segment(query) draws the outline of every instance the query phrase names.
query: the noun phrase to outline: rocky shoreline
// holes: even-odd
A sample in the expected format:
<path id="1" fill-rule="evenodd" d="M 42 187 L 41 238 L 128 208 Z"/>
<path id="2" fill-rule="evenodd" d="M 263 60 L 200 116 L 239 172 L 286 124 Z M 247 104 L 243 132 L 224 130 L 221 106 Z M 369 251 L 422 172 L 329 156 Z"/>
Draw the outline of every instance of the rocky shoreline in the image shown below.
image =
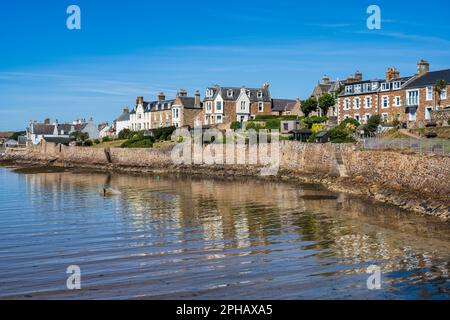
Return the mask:
<path id="1" fill-rule="evenodd" d="M 208 165 L 180 166 L 169 164 L 162 166 L 161 164 L 140 166 L 132 165 L 110 164 L 80 163 L 57 159 L 44 159 L 34 158 L 28 154 L 3 154 L 0 158 L 0 165 L 26 169 L 41 168 L 45 167 L 50 169 L 81 170 L 91 172 L 130 173 L 131 174 L 157 174 L 161 175 L 174 174 L 190 175 L 205 178 L 237 178 L 254 177 L 264 180 L 272 180 L 287 181 L 295 183 L 304 183 L 321 184 L 332 192 L 344 193 L 393 205 L 413 213 L 437 217 L 443 221 L 448 222 L 450 215 L 450 202 L 448 197 L 436 197 L 432 198 L 422 193 L 400 188 L 396 190 L 378 183 L 366 184 L 364 177 L 339 177 L 335 175 L 325 174 L 298 173 L 293 170 L 280 169 L 278 176 L 261 176 L 259 168 L 251 166 L 212 166 Z"/>

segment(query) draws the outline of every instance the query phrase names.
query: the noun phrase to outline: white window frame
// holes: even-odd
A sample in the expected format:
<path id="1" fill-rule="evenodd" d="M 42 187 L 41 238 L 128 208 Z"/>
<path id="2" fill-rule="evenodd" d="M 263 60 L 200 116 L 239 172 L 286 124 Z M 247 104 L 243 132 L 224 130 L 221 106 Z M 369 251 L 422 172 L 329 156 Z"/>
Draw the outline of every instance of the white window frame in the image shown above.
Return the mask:
<path id="1" fill-rule="evenodd" d="M 344 105 L 343 109 L 346 110 L 350 110 L 350 99 L 348 98 L 347 97 L 344 101 Z"/>
<path id="2" fill-rule="evenodd" d="M 394 106 L 399 107 L 401 106 L 401 96 L 395 96 L 394 99 Z"/>
<path id="3" fill-rule="evenodd" d="M 263 102 L 259 102 L 258 105 L 258 112 L 264 112 L 264 103 Z"/>
<path id="4" fill-rule="evenodd" d="M 389 96 L 382 96 L 382 101 L 381 106 L 382 104 L 382 109 L 386 109 L 389 108 L 390 105 Z M 385 102 L 384 104 L 385 100 L 387 102 L 386 105 L 385 107 Z"/>
<path id="5" fill-rule="evenodd" d="M 355 97 L 357 98 L 354 98 L 353 103 L 353 109 L 360 109 L 361 107 L 361 99 L 359 97 Z"/>
<path id="6" fill-rule="evenodd" d="M 416 89 L 412 90 L 408 90 L 406 94 L 407 107 L 408 106 L 415 106 L 420 104 L 420 90 Z M 413 93 L 417 93 L 417 101 L 411 99 L 410 94 Z M 415 103 L 410 103 L 413 102 Z"/>
<path id="7" fill-rule="evenodd" d="M 364 101 L 365 103 L 365 107 L 363 108 L 370 109 L 372 106 L 372 97 L 365 97 Z"/>
<path id="8" fill-rule="evenodd" d="M 216 111 L 221 112 L 223 111 L 223 105 L 222 101 L 216 101 Z M 220 105 L 220 109 L 219 107 Z"/>
<path id="9" fill-rule="evenodd" d="M 426 89 L 426 101 L 433 101 L 433 86 L 427 86 Z"/>
<path id="10" fill-rule="evenodd" d="M 401 88 L 401 82 L 397 81 L 393 83 L 393 90 L 396 90 Z"/>
<path id="11" fill-rule="evenodd" d="M 386 82 L 387 83 L 382 83 L 381 87 L 381 91 L 389 91 L 390 89 L 390 83 Z"/>
<path id="12" fill-rule="evenodd" d="M 383 122 L 387 122 L 389 119 L 389 113 L 385 112 L 387 113 L 382 113 L 382 114 L 381 118 Z"/>
<path id="13" fill-rule="evenodd" d="M 361 118 L 360 114 L 354 114 L 354 119 L 361 123 Z M 357 119 L 358 118 L 360 119 Z"/>
<path id="14" fill-rule="evenodd" d="M 263 96 L 263 95 L 262 91 L 258 91 L 257 96 L 258 98 L 262 98 Z"/>
<path id="15" fill-rule="evenodd" d="M 446 88 L 442 90 L 441 95 L 441 100 L 446 100 L 447 98 L 447 88 Z"/>

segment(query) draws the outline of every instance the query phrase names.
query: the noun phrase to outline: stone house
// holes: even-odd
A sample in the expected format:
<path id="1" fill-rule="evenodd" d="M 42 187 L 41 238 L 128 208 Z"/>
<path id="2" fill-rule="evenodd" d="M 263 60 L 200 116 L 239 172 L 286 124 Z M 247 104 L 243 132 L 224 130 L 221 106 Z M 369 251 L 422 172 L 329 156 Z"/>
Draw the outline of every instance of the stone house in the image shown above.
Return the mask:
<path id="1" fill-rule="evenodd" d="M 336 99 L 342 88 L 349 80 L 357 81 L 357 79 L 362 80 L 362 75 L 358 70 L 354 77 L 350 75 L 349 79 L 342 81 L 338 79 L 331 81 L 328 75 L 324 75 L 321 81 L 318 82 L 313 91 L 310 97 L 314 97 L 317 101 L 323 95 L 328 93 L 332 95 Z M 317 112 L 310 113 L 313 116 L 327 116 L 331 122 L 336 122 L 338 114 L 338 105 L 336 101 L 336 105 L 329 109 L 327 115 L 323 115 L 321 110 L 319 107 Z"/>
<path id="2" fill-rule="evenodd" d="M 339 123 L 349 118 L 353 118 L 361 123 L 365 124 L 372 115 L 380 115 L 384 122 L 392 122 L 395 118 L 399 121 L 404 121 L 404 116 L 402 110 L 402 106 L 404 99 L 404 88 L 413 77 L 406 77 L 400 78 L 400 74 L 396 68 L 389 68 L 384 79 L 363 80 L 362 77 L 356 77 L 352 79 L 348 79 L 343 92 L 338 95 L 338 121 Z"/>
<path id="3" fill-rule="evenodd" d="M 448 106 L 450 107 L 450 102 L 447 94 L 448 88 L 442 92 L 440 99 L 437 98 L 433 88 L 438 80 L 447 80 L 450 84 L 450 70 L 444 70 L 432 72 L 429 71 L 429 63 L 424 60 L 418 61 L 418 71 L 416 75 L 404 77 L 400 77 L 396 68 L 389 68 L 386 74 L 386 78 L 383 80 L 376 79 L 363 81 L 350 82 L 345 85 L 345 90 L 338 97 L 338 121 L 341 122 L 348 118 L 353 118 L 364 124 L 373 115 L 380 115 L 384 123 L 392 123 L 395 119 L 408 128 L 421 127 L 425 126 L 427 122 L 431 122 L 431 115 L 433 111 L 439 109 L 437 102 L 441 101 L 441 108 Z"/>
<path id="4" fill-rule="evenodd" d="M 425 61 L 420 61 L 419 66 L 418 74 L 405 88 L 405 96 L 404 111 L 407 117 L 408 126 L 420 128 L 433 121 L 432 116 L 438 114 L 444 114 L 442 111 L 446 109 L 450 109 L 450 69 L 429 72 L 429 64 Z M 439 80 L 445 80 L 448 84 L 446 89 L 442 91 L 440 98 L 433 88 Z M 445 125 L 447 123 L 443 121 Z"/>
<path id="5" fill-rule="evenodd" d="M 167 100 L 165 94 L 161 92 L 158 96 L 158 101 L 145 102 L 143 97 L 138 97 L 136 103 L 136 107 L 129 113 L 130 117 L 130 128 L 134 131 L 147 130 L 173 126 L 179 127 L 188 126 L 193 127 L 202 110 L 199 91 L 197 92 L 195 97 L 188 97 L 185 90 L 179 90 L 175 99 Z"/>
<path id="6" fill-rule="evenodd" d="M 272 101 L 271 114 L 275 116 L 287 116 L 291 115 L 304 116 L 304 114 L 301 109 L 301 103 L 300 99 L 293 100 L 285 99 L 272 99 Z"/>
<path id="7" fill-rule="evenodd" d="M 218 85 L 207 88 L 203 104 L 202 120 L 204 125 L 228 125 L 234 121 L 237 121 L 242 123 L 254 118 L 258 115 L 271 115 L 272 102 L 268 83 L 264 83 L 261 88 L 231 87 L 222 87 Z"/>
<path id="8" fill-rule="evenodd" d="M 71 123 L 67 123 L 59 124 L 57 120 L 52 124 L 50 123 L 50 119 L 46 118 L 44 123 L 31 122 L 27 130 L 27 140 L 36 145 L 40 143 L 43 139 L 48 138 L 59 138 L 70 139 L 70 134 L 77 132 L 87 133 L 89 135 L 89 139 L 95 139 L 99 138 L 99 133 L 98 126 L 94 125 L 92 117 L 88 122 L 82 120 L 78 120 Z"/>
<path id="9" fill-rule="evenodd" d="M 125 107 L 123 110 L 122 114 L 115 120 L 115 128 L 116 134 L 118 134 L 125 129 L 131 129 L 130 118 L 130 112 L 128 107 Z"/>

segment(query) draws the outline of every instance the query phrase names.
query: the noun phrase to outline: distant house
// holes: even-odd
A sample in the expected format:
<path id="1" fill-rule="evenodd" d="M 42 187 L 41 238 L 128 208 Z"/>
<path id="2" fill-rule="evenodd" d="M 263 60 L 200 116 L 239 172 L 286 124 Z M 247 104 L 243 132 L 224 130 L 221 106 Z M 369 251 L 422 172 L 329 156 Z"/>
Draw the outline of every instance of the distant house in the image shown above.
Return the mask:
<path id="1" fill-rule="evenodd" d="M 271 109 L 272 115 L 279 116 L 286 116 L 291 115 L 304 116 L 304 115 L 301 109 L 301 101 L 298 99 L 294 100 L 284 99 L 272 99 L 272 105 Z"/>
<path id="2" fill-rule="evenodd" d="M 12 133 L 10 132 L 0 132 L 0 145 L 2 145 L 3 146 L 8 139 L 12 136 Z"/>
<path id="3" fill-rule="evenodd" d="M 242 123 L 254 118 L 259 115 L 271 115 L 271 108 L 272 102 L 268 83 L 264 83 L 261 88 L 231 87 L 222 87 L 218 85 L 207 88 L 204 100 L 202 116 L 203 125 L 228 125 L 235 121 Z"/>
<path id="4" fill-rule="evenodd" d="M 72 133 L 78 132 L 87 133 L 90 139 L 95 139 L 99 137 L 99 131 L 97 126 L 93 122 L 91 118 L 88 122 L 81 120 L 74 121 L 74 122 L 70 124 L 60 124 L 56 121 L 52 124 L 50 124 L 50 119 L 47 119 L 42 123 L 31 122 L 27 131 L 27 139 L 31 141 L 33 145 L 37 145 L 45 138 L 69 138 Z"/>
<path id="5" fill-rule="evenodd" d="M 345 84 L 348 83 L 349 79 L 342 81 L 338 79 L 331 81 L 328 75 L 324 75 L 321 82 L 319 81 L 316 86 L 313 90 L 311 96 L 317 100 L 322 96 L 326 94 L 329 94 L 336 98 Z M 310 115 L 317 116 L 325 116 L 329 117 L 331 122 L 336 122 L 338 115 L 338 105 L 336 102 L 336 105 L 329 109 L 327 115 L 323 115 L 321 109 L 320 111 L 320 107 L 317 112 L 314 112 Z M 357 71 L 354 77 L 352 76 L 353 81 L 361 80 L 362 76 L 361 72 Z"/>
<path id="6" fill-rule="evenodd" d="M 129 109 L 130 108 L 126 107 L 123 109 L 123 113 L 115 120 L 115 125 L 116 133 L 118 134 L 125 129 L 127 129 L 131 130 L 130 115 Z"/>
<path id="7" fill-rule="evenodd" d="M 5 142 L 5 146 L 8 147 L 17 147 L 18 145 L 18 141 L 17 141 L 13 139 L 9 139 Z"/>

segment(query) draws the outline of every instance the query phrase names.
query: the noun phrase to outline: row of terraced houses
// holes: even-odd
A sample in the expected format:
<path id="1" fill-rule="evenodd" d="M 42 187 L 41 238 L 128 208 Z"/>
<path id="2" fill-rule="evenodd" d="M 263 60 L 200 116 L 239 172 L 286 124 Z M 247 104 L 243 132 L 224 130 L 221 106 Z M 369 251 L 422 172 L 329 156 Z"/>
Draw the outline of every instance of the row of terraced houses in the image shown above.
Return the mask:
<path id="1" fill-rule="evenodd" d="M 437 81 L 444 80 L 450 83 L 450 69 L 437 71 L 430 71 L 430 64 L 422 59 L 418 63 L 416 75 L 400 76 L 400 72 L 395 68 L 389 68 L 382 79 L 363 79 L 363 75 L 360 71 L 344 80 L 331 81 L 328 76 L 324 76 L 314 89 L 311 96 L 317 98 L 326 93 L 332 94 L 336 99 L 336 105 L 328 111 L 327 115 L 334 123 L 339 123 L 348 118 L 353 118 L 364 124 L 373 115 L 380 115 L 385 123 L 391 123 L 395 120 L 409 127 L 422 127 L 432 120 L 432 114 L 440 109 L 450 108 L 449 85 L 437 96 L 434 88 Z M 223 87 L 219 85 L 215 85 L 206 89 L 205 96 L 202 101 L 198 90 L 193 97 L 189 97 L 186 91 L 181 89 L 174 99 L 166 99 L 165 93 L 160 93 L 155 101 L 146 102 L 142 96 L 137 98 L 135 107 L 131 111 L 126 107 L 123 113 L 116 121 L 116 131 L 119 132 L 126 128 L 136 131 L 172 126 L 181 127 L 212 126 L 223 129 L 229 127 L 232 122 L 237 121 L 243 124 L 259 115 L 292 115 L 303 116 L 300 99 L 275 99 L 271 97 L 269 83 L 265 83 L 259 88 L 235 87 Z M 314 115 L 323 115 L 320 110 Z"/>

